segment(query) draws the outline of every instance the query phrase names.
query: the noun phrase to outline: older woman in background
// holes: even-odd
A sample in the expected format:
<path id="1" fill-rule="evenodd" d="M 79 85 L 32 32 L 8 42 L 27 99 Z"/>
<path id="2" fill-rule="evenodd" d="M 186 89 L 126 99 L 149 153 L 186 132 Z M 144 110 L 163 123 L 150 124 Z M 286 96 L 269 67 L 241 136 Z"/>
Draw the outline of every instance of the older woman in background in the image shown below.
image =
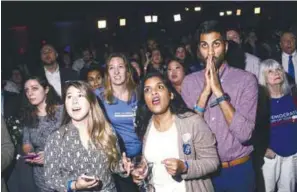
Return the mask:
<path id="1" fill-rule="evenodd" d="M 267 94 L 270 99 L 270 125 L 269 142 L 264 159 L 264 164 L 262 168 L 264 179 L 266 192 L 274 192 L 276 184 L 279 191 L 294 192 L 296 178 L 295 173 L 297 172 L 296 168 L 297 148 L 297 138 L 296 140 L 297 132 L 297 93 L 291 89 L 288 83 L 288 81 L 283 68 L 276 60 L 269 59 L 262 62 L 260 69 L 259 82 L 265 89 Z"/>

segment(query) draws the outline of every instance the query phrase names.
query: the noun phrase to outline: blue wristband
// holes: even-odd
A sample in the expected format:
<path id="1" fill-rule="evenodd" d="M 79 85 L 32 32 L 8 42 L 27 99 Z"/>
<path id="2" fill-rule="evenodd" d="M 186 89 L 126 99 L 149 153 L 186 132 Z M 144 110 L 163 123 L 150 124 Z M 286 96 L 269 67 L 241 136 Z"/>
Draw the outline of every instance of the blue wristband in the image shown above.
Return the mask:
<path id="1" fill-rule="evenodd" d="M 73 192 L 71 188 L 71 183 L 72 185 L 73 180 L 71 180 L 67 182 L 67 192 Z"/>
<path id="2" fill-rule="evenodd" d="M 203 113 L 207 110 L 204 108 L 202 108 L 197 105 L 195 105 L 194 108 L 195 111 L 202 113 Z"/>
<path id="3" fill-rule="evenodd" d="M 185 164 L 187 170 L 186 173 L 188 171 L 189 167 L 188 162 L 186 161 L 184 161 L 184 166 Z"/>

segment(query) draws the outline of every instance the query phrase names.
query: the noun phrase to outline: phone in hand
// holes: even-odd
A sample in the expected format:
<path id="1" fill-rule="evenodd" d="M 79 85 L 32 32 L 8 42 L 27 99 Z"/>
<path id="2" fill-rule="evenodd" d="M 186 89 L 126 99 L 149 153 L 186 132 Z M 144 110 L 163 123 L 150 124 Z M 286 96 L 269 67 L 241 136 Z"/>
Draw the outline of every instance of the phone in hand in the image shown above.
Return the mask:
<path id="1" fill-rule="evenodd" d="M 17 155 L 16 159 L 17 158 L 18 159 L 22 158 L 26 160 L 26 159 L 30 159 L 31 160 L 39 156 L 38 154 L 33 154 L 35 155 L 24 155 L 26 156 Z"/>
<path id="2" fill-rule="evenodd" d="M 86 181 L 86 182 L 90 182 L 91 181 L 96 180 L 95 176 L 91 176 L 83 175 L 80 177 Z"/>

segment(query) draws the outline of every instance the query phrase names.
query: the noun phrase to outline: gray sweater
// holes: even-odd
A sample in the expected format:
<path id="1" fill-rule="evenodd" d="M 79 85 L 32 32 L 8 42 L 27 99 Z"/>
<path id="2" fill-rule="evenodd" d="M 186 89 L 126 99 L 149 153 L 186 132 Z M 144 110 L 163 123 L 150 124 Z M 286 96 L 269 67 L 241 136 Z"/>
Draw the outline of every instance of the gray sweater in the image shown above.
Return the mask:
<path id="1" fill-rule="evenodd" d="M 189 166 L 188 170 L 186 174 L 182 174 L 180 177 L 185 180 L 187 192 L 214 192 L 213 186 L 210 179 L 209 174 L 217 170 L 219 164 L 219 160 L 216 147 L 216 142 L 215 137 L 202 117 L 196 114 L 192 115 L 188 113 L 185 118 L 176 117 L 175 121 L 178 133 L 179 155 L 182 159 L 187 161 Z M 189 143 L 191 147 L 191 153 L 187 155 L 183 152 L 183 143 L 184 143 L 182 138 L 185 134 L 189 135 L 190 133 L 191 138 Z M 151 126 L 152 120 L 151 120 L 148 126 L 143 142 L 143 152 L 145 147 L 148 133 Z"/>

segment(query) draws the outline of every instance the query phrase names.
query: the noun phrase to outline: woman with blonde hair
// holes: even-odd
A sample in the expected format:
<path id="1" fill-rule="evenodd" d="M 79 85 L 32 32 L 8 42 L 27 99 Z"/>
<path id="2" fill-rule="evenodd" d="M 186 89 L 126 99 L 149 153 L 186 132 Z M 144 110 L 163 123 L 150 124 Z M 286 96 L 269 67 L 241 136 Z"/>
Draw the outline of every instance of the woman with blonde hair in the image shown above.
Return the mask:
<path id="1" fill-rule="evenodd" d="M 294 192 L 296 177 L 294 174 L 297 172 L 296 168 L 297 148 L 297 138 L 296 140 L 297 132 L 297 94 L 289 85 L 286 75 L 282 66 L 276 60 L 268 59 L 262 62 L 260 67 L 259 82 L 261 86 L 265 89 L 266 93 L 270 100 L 270 115 L 269 140 L 264 159 L 264 165 L 262 166 L 262 170 L 264 179 L 266 192 L 274 192 L 276 184 L 279 191 Z"/>
<path id="2" fill-rule="evenodd" d="M 106 63 L 106 67 L 105 84 L 104 88 L 95 90 L 95 94 L 100 98 L 104 106 L 104 108 L 111 123 L 118 136 L 121 149 L 121 152 L 126 152 L 128 157 L 132 158 L 140 154 L 142 146 L 141 142 L 137 136 L 135 132 L 134 124 L 136 108 L 138 103 L 136 87 L 137 87 L 133 79 L 132 67 L 126 56 L 120 53 L 112 53 L 108 58 Z M 118 191 L 127 191 L 132 192 L 137 190 L 137 186 L 133 182 L 131 177 L 127 178 L 122 178 L 115 175 L 115 179 Z"/>
<path id="3" fill-rule="evenodd" d="M 64 97 L 65 107 L 62 124 L 61 128 L 48 137 L 45 149 L 45 174 L 46 182 L 50 188 L 59 191 L 72 191 L 76 190 L 83 191 L 116 191 L 115 185 L 112 178 L 112 173 L 116 173 L 124 175 L 125 170 L 122 162 L 128 162 L 123 153 L 123 161 L 119 159 L 119 154 L 117 146 L 117 138 L 105 117 L 103 112 L 99 106 L 96 96 L 93 94 L 92 89 L 88 84 L 82 81 L 74 81 L 66 84 Z"/>

